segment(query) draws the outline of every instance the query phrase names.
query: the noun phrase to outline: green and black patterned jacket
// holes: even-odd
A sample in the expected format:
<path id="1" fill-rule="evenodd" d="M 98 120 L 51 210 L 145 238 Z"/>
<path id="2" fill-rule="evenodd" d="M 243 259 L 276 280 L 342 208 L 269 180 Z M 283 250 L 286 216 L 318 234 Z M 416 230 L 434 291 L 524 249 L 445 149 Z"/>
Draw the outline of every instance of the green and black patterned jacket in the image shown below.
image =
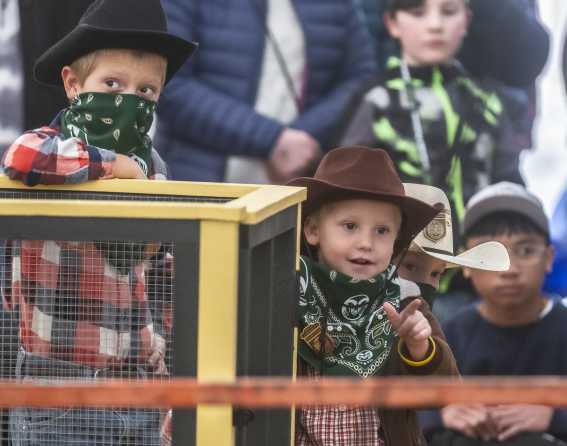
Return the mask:
<path id="1" fill-rule="evenodd" d="M 411 86 L 402 79 L 399 58 L 389 58 L 385 77 L 368 85 L 354 101 L 347 113 L 344 130 L 340 138 L 340 145 L 360 144 L 386 149 L 396 164 L 402 180 L 406 182 L 427 183 L 440 187 L 447 193 L 458 221 L 462 220 L 465 202 L 477 191 L 491 183 L 505 180 L 522 183 L 518 167 L 518 154 L 511 148 L 508 122 L 501 102 L 496 94 L 482 88 L 466 74 L 458 63 L 440 66 L 410 67 Z M 431 166 L 428 176 L 422 169 L 411 118 L 412 107 L 417 107 Z M 413 93 L 414 102 L 408 92 Z"/>

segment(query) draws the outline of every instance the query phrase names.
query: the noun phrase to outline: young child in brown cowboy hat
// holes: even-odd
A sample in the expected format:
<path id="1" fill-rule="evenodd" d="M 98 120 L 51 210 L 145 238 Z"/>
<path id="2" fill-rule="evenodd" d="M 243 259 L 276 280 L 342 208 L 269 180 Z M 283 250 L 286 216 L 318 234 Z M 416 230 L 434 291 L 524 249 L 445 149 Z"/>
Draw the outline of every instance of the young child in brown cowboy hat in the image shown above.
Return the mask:
<path id="1" fill-rule="evenodd" d="M 165 165 L 153 148 L 149 133 L 155 107 L 163 87 L 196 48 L 195 44 L 168 33 L 165 16 L 159 0 L 95 0 L 86 11 L 77 26 L 39 58 L 34 68 L 36 80 L 47 84 L 64 86 L 71 105 L 59 113 L 50 125 L 23 134 L 5 151 L 2 166 L 6 175 L 27 185 L 73 183 L 109 178 L 166 178 Z M 12 310 L 19 311 L 20 332 L 17 377 L 28 380 L 93 379 L 99 376 L 140 378 L 167 374 L 164 360 L 166 341 L 164 323 L 151 313 L 146 289 L 147 261 L 152 251 L 145 243 L 46 241 L 8 241 L 10 248 L 4 262 L 12 267 L 11 281 L 7 281 L 3 296 Z M 10 412 L 12 444 L 22 445 L 99 444 L 159 444 L 159 413 L 154 410 L 35 409 L 19 408 Z"/>
<path id="2" fill-rule="evenodd" d="M 440 189 L 436 187 L 422 184 L 404 183 L 405 192 L 408 196 L 422 201 L 437 209 L 438 213 L 412 241 L 407 251 L 401 254 L 396 261 L 399 276 L 419 284 L 424 298 L 431 305 L 443 273 L 446 269 L 462 267 L 491 271 L 506 271 L 510 263 L 509 257 L 505 247 L 500 242 L 490 241 L 478 245 L 457 255 L 454 255 L 453 232 L 450 205 L 446 194 Z"/>
<path id="3" fill-rule="evenodd" d="M 299 315 L 300 333 L 300 373 L 315 378 L 322 376 L 355 376 L 361 378 L 392 375 L 457 374 L 453 356 L 436 324 L 432 327 L 428 320 L 432 316 L 421 312 L 422 299 L 414 299 L 419 288 L 410 282 L 399 280 L 391 260 L 404 251 L 413 239 L 437 213 L 436 209 L 407 195 L 391 160 L 383 150 L 355 146 L 334 149 L 324 157 L 313 177 L 295 179 L 288 184 L 308 187 L 308 199 L 303 205 L 303 233 L 315 256 L 301 256 Z M 420 444 L 421 435 L 414 411 L 395 411 L 358 407 L 326 406 L 301 409 L 297 432 L 297 445 L 370 446 L 374 445 L 407 446 Z"/>

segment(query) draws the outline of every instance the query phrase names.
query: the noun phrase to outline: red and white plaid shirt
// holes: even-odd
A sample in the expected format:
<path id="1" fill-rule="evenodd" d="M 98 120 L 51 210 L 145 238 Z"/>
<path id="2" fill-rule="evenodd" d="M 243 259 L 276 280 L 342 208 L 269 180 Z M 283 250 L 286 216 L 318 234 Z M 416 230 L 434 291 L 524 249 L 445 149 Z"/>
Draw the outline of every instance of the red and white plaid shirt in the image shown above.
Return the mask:
<path id="1" fill-rule="evenodd" d="M 150 309 L 146 292 L 146 271 L 149 261 L 140 261 L 127 271 L 120 271 L 111 265 L 94 243 L 78 242 L 16 240 L 7 242 L 5 272 L 2 297 L 5 308 L 20 311 L 20 344 L 28 353 L 99 367 L 126 363 L 143 364 L 155 350 L 165 353 L 165 336 L 162 321 L 156 321 Z M 109 177 L 114 156 L 114 152 L 86 145 L 77 138 L 63 139 L 57 128 L 45 127 L 24 134 L 8 149 L 3 159 L 3 170 L 10 178 L 21 181 L 28 185 L 78 183 L 93 179 Z M 154 179 L 166 178 L 165 165 L 154 150 Z"/>
<path id="2" fill-rule="evenodd" d="M 376 409 L 361 407 L 350 407 L 342 405 L 336 406 L 326 406 L 304 407 L 299 410 L 299 420 L 296 438 L 296 446 L 385 446 L 380 430 L 380 421 Z M 319 374 L 317 370 L 305 363 L 307 375 L 315 380 L 319 379 Z"/>
<path id="3" fill-rule="evenodd" d="M 29 186 L 40 184 L 52 184 L 81 183 L 85 181 L 111 177 L 112 163 L 116 157 L 115 152 L 88 145 L 78 138 L 64 138 L 56 127 L 44 127 L 24 133 L 6 150 L 2 162 L 4 173 L 12 179 L 20 181 Z"/>

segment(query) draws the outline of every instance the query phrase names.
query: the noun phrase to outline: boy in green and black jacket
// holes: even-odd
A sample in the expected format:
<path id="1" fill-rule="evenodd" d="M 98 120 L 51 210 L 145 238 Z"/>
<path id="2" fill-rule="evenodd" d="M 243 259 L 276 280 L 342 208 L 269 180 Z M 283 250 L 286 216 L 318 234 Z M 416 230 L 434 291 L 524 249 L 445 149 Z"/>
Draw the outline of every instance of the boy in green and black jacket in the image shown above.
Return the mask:
<path id="1" fill-rule="evenodd" d="M 340 140 L 340 145 L 361 144 L 386 149 L 396 165 L 403 181 L 435 185 L 444 190 L 450 199 L 455 221 L 462 221 L 464 204 L 475 192 L 492 183 L 504 180 L 523 183 L 518 167 L 519 160 L 509 144 L 510 132 L 501 101 L 495 93 L 485 90 L 472 79 L 454 58 L 466 33 L 470 18 L 467 0 L 388 0 L 385 18 L 386 25 L 391 35 L 400 42 L 401 57 L 390 57 L 384 77 L 368 85 L 353 103 L 346 120 L 346 126 Z"/>

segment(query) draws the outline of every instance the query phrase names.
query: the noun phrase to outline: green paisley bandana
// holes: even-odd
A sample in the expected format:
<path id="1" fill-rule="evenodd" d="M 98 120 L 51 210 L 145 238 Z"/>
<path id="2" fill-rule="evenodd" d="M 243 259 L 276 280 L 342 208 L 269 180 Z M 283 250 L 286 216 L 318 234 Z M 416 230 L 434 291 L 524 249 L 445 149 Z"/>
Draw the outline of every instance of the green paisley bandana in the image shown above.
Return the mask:
<path id="1" fill-rule="evenodd" d="M 76 97 L 72 102 L 69 108 L 62 113 L 61 124 L 61 133 L 66 137 L 78 137 L 87 144 L 106 149 L 131 157 L 139 164 L 147 177 L 152 170 L 151 161 L 152 143 L 148 133 L 152 124 L 156 103 L 131 94 L 89 93 L 83 93 Z"/>
<path id="2" fill-rule="evenodd" d="M 324 369 L 325 375 L 352 376 L 366 377 L 380 374 L 391 352 L 397 337 L 383 309 L 383 304 L 389 301 L 398 311 L 400 307 L 400 288 L 397 278 L 392 279 L 395 267 L 391 264 L 386 271 L 369 280 L 357 280 L 326 267 L 306 257 L 301 257 L 299 310 L 300 338 L 299 352 L 303 359 L 315 368 Z M 322 334 L 326 327 L 326 334 Z"/>

